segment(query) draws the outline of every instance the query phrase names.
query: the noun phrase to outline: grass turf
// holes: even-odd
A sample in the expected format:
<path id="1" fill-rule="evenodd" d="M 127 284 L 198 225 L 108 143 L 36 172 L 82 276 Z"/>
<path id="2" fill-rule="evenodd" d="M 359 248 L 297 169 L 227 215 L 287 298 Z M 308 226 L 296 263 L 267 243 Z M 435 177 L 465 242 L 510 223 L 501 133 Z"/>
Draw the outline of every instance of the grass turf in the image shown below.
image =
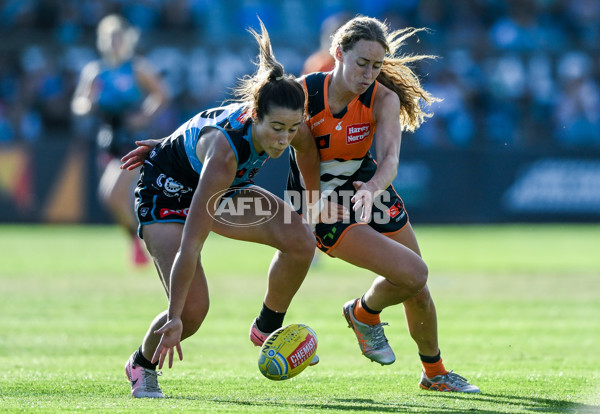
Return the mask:
<path id="1" fill-rule="evenodd" d="M 385 331 L 398 357 L 394 366 L 382 367 L 361 356 L 354 336 L 341 317 L 341 306 L 347 299 L 359 296 L 371 283 L 373 275 L 321 254 L 289 310 L 285 321 L 308 323 L 318 333 L 320 364 L 285 382 L 272 382 L 262 377 L 256 367 L 258 352 L 246 337 L 251 320 L 258 313 L 266 284 L 266 273 L 273 251 L 267 247 L 210 236 L 203 257 L 211 291 L 211 310 L 200 332 L 183 343 L 184 359 L 159 379 L 167 398 L 161 401 L 132 399 L 123 371 L 124 362 L 138 345 L 152 317 L 167 305 L 154 269 L 133 270 L 126 261 L 129 247 L 123 234 L 113 226 L 0 226 L 0 364 L 0 410 L 6 412 L 133 411 L 224 412 L 373 412 L 600 413 L 600 358 L 597 351 L 600 340 L 600 226 L 585 225 L 451 226 L 415 228 L 430 271 L 429 285 L 437 306 L 442 354 L 447 367 L 466 377 L 482 389 L 481 395 L 464 395 L 421 391 L 417 386 L 420 367 L 414 343 L 408 336 L 401 307 L 387 309 L 381 316 L 391 324 Z"/>

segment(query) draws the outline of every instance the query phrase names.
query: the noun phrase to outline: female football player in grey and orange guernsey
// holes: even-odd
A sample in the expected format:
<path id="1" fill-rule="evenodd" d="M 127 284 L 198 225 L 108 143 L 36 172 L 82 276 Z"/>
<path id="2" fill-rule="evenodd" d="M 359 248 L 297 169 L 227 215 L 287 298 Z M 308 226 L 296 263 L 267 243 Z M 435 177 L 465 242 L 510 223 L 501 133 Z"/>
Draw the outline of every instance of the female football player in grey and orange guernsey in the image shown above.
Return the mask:
<path id="1" fill-rule="evenodd" d="M 420 102 L 430 103 L 437 100 L 422 88 L 416 75 L 407 65 L 431 56 L 395 56 L 402 42 L 422 29 L 409 28 L 390 32 L 385 24 L 374 18 L 357 16 L 345 24 L 333 34 L 330 52 L 337 63 L 331 72 L 309 74 L 300 79 L 308 95 L 307 121 L 320 152 L 321 195 L 333 202 L 344 204 L 347 209 L 354 212 L 349 219 L 330 224 L 317 223 L 315 230 L 318 247 L 328 254 L 380 275 L 362 297 L 348 302 L 343 307 L 343 313 L 358 339 L 361 350 L 367 358 L 385 365 L 395 362 L 395 356 L 385 336 L 379 314 L 384 308 L 403 303 L 409 331 L 418 348 L 423 367 L 420 387 L 431 390 L 465 392 L 480 392 L 478 388 L 457 374 L 447 371 L 442 362 L 438 345 L 437 317 L 434 303 L 427 285 L 428 269 L 421 257 L 420 250 L 402 201 L 391 185 L 398 168 L 402 129 L 413 131 L 430 115 L 422 110 Z M 302 184 L 293 149 L 288 190 L 302 191 Z M 376 163 L 368 152 L 374 139 L 376 140 Z"/>
<path id="2" fill-rule="evenodd" d="M 267 295 L 261 313 L 253 325 L 258 345 L 264 341 L 263 332 L 271 332 L 282 325 L 283 317 L 294 295 L 305 278 L 315 251 L 315 240 L 309 226 L 281 199 L 252 184 L 252 178 L 268 158 L 281 156 L 289 145 L 294 146 L 306 183 L 318 192 L 318 153 L 304 121 L 305 92 L 291 75 L 285 75 L 283 66 L 274 59 L 268 34 L 261 21 L 262 34 L 250 30 L 260 46 L 258 68 L 255 76 L 243 78 L 236 92 L 239 102 L 199 113 L 180 127 L 153 150 L 144 164 L 136 193 L 136 209 L 139 222 L 139 232 L 152 256 L 169 300 L 168 309 L 154 318 L 138 351 L 134 352 L 125 367 L 134 397 L 164 398 L 158 385 L 156 366 L 161 368 L 167 357 L 171 368 L 175 348 L 182 359 L 180 341 L 194 334 L 203 322 L 209 307 L 208 287 L 201 261 L 202 248 L 210 231 L 230 238 L 264 244 L 274 247 L 277 251 L 269 269 Z M 239 211 L 226 206 L 242 198 L 246 201 Z M 265 200 L 271 202 L 270 217 L 266 221 L 264 216 Z M 261 205 L 261 211 L 256 210 L 256 203 Z"/>

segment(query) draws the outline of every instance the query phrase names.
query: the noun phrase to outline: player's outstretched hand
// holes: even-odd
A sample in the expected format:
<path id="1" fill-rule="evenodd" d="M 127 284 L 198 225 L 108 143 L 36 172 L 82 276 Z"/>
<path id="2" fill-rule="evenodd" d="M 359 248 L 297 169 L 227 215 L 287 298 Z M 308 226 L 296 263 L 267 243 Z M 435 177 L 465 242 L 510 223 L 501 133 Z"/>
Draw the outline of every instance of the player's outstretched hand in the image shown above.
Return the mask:
<path id="1" fill-rule="evenodd" d="M 178 355 L 180 360 L 183 360 L 183 355 L 180 342 L 181 342 L 181 338 L 183 326 L 182 321 L 178 318 L 173 318 L 165 323 L 160 329 L 154 331 L 154 333 L 162 336 L 158 346 L 152 358 L 152 363 L 159 363 L 158 368 L 161 369 L 168 354 L 169 360 L 169 368 L 171 368 L 173 364 L 173 355 L 174 353 L 173 348 L 177 348 Z"/>
<path id="2" fill-rule="evenodd" d="M 126 169 L 131 171 L 143 165 L 144 162 L 152 150 L 155 146 L 162 142 L 163 139 L 148 139 L 135 142 L 138 147 L 132 150 L 120 159 L 123 164 L 119 167 L 122 169 Z"/>
<path id="3" fill-rule="evenodd" d="M 360 212 L 359 222 L 360 221 L 367 223 L 370 219 L 374 197 L 373 191 L 369 187 L 368 183 L 360 181 L 354 181 L 353 184 L 356 190 L 355 194 L 351 200 L 354 204 L 353 208 L 354 212 Z"/>

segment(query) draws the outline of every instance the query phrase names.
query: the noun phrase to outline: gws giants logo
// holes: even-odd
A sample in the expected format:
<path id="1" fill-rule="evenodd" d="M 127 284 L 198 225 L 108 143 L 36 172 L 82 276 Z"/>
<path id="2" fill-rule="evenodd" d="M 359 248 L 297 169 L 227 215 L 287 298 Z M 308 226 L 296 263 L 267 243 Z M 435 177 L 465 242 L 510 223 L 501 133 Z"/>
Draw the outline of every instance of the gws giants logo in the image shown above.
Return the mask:
<path id="1" fill-rule="evenodd" d="M 236 227 L 250 227 L 266 223 L 275 217 L 279 209 L 279 205 L 276 198 L 268 192 L 255 188 L 244 188 L 235 190 L 227 189 L 221 191 L 213 195 L 207 202 L 207 211 L 215 221 L 228 225 Z"/>
<path id="2" fill-rule="evenodd" d="M 352 144 L 361 142 L 365 140 L 369 136 L 370 132 L 370 127 L 371 127 L 370 123 L 365 123 L 361 124 L 355 124 L 347 127 L 347 144 Z"/>

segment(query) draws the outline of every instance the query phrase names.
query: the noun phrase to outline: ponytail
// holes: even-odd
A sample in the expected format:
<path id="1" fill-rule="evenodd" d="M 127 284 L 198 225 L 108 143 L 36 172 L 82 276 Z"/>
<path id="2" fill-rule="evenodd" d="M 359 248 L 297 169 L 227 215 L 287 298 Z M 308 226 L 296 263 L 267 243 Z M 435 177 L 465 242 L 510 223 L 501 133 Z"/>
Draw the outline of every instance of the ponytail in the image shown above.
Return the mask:
<path id="1" fill-rule="evenodd" d="M 246 76 L 239 80 L 238 85 L 234 89 L 235 100 L 248 103 L 250 113 L 253 113 L 259 121 L 269 112 L 272 106 L 276 106 L 294 110 L 300 109 L 304 111 L 306 98 L 303 88 L 292 75 L 286 74 L 283 65 L 276 60 L 273 52 L 269 35 L 262 21 L 259 19 L 261 30 L 261 35 L 252 29 L 248 29 L 259 45 L 259 54 L 256 62 L 257 70 L 253 76 Z"/>

